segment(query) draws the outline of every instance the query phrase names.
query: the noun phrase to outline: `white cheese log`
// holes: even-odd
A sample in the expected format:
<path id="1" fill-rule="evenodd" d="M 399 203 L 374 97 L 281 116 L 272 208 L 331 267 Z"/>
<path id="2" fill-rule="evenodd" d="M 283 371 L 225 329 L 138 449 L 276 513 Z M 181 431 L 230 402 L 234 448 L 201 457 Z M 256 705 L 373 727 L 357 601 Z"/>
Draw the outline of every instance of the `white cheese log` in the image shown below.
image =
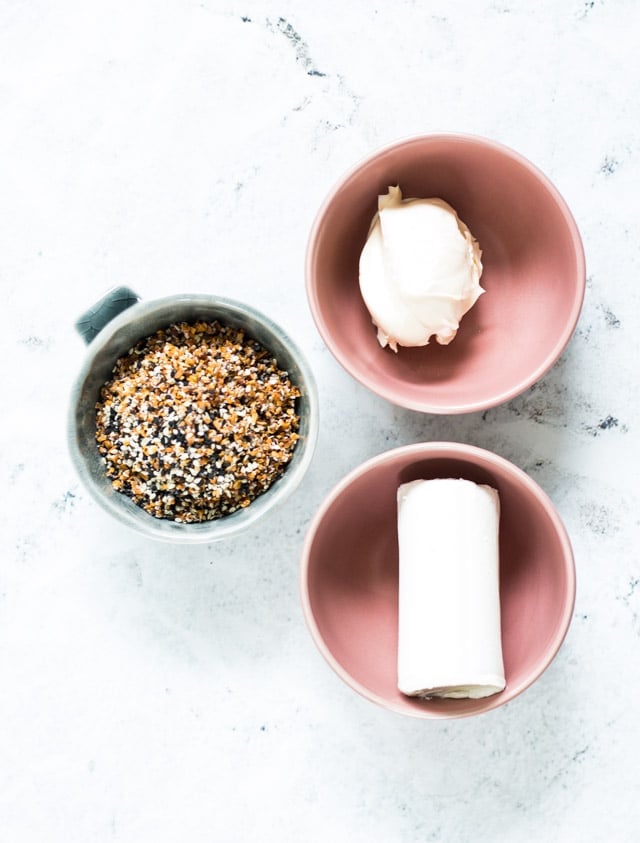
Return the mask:
<path id="1" fill-rule="evenodd" d="M 398 488 L 399 597 L 398 689 L 407 695 L 428 697 L 479 698 L 497 693 L 505 687 L 501 640 L 499 584 L 499 549 L 498 538 L 500 506 L 497 490 L 462 479 L 415 480 Z"/>

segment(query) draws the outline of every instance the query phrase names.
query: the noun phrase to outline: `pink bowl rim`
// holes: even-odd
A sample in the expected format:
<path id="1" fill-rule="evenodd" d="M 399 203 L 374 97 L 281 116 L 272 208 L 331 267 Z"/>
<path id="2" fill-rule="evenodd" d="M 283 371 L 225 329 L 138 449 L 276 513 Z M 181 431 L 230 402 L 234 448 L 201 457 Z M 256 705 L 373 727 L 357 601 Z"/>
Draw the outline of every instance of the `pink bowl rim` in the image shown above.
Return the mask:
<path id="1" fill-rule="evenodd" d="M 521 394 L 543 377 L 555 364 L 566 348 L 574 333 L 583 305 L 586 287 L 586 264 L 583 242 L 575 219 L 566 201 L 550 179 L 526 157 L 501 142 L 470 133 L 436 132 L 407 136 L 382 146 L 362 158 L 337 181 L 326 196 L 315 216 L 308 238 L 305 256 L 305 283 L 308 303 L 316 326 L 325 344 L 338 362 L 356 380 L 364 386 L 394 404 L 416 411 L 435 414 L 460 414 L 486 410 L 504 403 Z M 328 212 L 337 195 L 350 180 L 363 168 L 379 157 L 399 148 L 422 143 L 443 141 L 469 143 L 494 150 L 517 162 L 532 174 L 546 189 L 556 204 L 566 222 L 575 254 L 577 269 L 575 291 L 570 316 L 556 342 L 549 351 L 540 365 L 510 388 L 487 399 L 440 406 L 399 396 L 396 391 L 380 384 L 374 384 L 357 372 L 348 356 L 339 353 L 332 343 L 328 326 L 321 313 L 313 277 L 313 265 L 317 248 L 318 236 Z"/>
<path id="2" fill-rule="evenodd" d="M 405 445 L 386 451 L 365 461 L 347 474 L 329 491 L 308 526 L 302 548 L 299 586 L 304 618 L 312 638 L 327 663 L 344 682 L 361 696 L 390 711 L 419 719 L 458 719 L 485 713 L 498 708 L 514 699 L 540 678 L 556 656 L 566 637 L 574 613 L 576 594 L 576 580 L 575 561 L 571 543 L 565 526 L 549 496 L 527 473 L 505 458 L 480 447 L 460 443 L 440 441 Z M 405 456 L 440 458 L 458 458 L 476 465 L 483 462 L 500 467 L 528 490 L 543 507 L 550 519 L 561 544 L 567 588 L 567 598 L 558 628 L 536 670 L 524 680 L 515 685 L 508 685 L 503 692 L 479 701 L 479 707 L 471 711 L 434 712 L 427 709 L 408 709 L 373 692 L 350 675 L 335 658 L 323 639 L 312 610 L 308 576 L 311 551 L 316 534 L 328 511 L 339 497 L 353 482 L 378 466 Z"/>

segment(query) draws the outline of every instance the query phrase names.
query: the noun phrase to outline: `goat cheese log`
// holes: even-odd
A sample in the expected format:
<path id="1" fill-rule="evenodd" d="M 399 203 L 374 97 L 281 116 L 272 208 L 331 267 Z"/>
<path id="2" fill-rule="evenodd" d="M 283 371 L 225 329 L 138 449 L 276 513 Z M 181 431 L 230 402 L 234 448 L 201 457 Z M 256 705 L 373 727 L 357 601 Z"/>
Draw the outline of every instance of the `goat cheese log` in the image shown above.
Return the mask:
<path id="1" fill-rule="evenodd" d="M 404 694 L 423 697 L 464 698 L 482 698 L 504 690 L 505 683 L 501 641 L 498 538 L 500 507 L 499 496 L 495 489 L 463 479 L 435 479 L 406 482 L 398 488 L 399 594 L 398 687 Z"/>

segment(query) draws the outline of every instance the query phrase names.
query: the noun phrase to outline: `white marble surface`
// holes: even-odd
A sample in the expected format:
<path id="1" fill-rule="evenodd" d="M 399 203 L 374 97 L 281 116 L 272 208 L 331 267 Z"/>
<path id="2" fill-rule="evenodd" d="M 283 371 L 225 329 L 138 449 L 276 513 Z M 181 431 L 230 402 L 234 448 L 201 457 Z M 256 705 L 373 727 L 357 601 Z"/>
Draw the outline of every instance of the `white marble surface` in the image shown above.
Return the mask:
<path id="1" fill-rule="evenodd" d="M 638 112 L 640 5 L 634 0 L 364 2 L 117 0 L 113 2 L 2 0 L 0 7 L 0 272 L 3 305 L 0 475 L 4 492 L 0 519 L 0 840 L 10 843 L 125 841 L 347 841 L 351 843 L 505 841 L 633 841 L 640 823 L 640 677 L 639 448 L 640 222 L 640 125 Z M 437 130 L 473 132 L 499 140 L 526 155 L 553 179 L 573 210 L 584 238 L 590 280 L 577 333 L 558 365 L 529 393 L 485 415 L 437 419 L 394 408 L 350 380 L 322 345 L 308 311 L 302 281 L 307 230 L 324 195 L 346 169 L 377 146 L 406 135 Z M 306 632 L 298 599 L 298 559 L 305 527 L 325 493 L 349 468 L 393 445 L 439 437 L 492 448 L 527 470 L 552 496 L 570 532 L 576 554 L 578 591 L 573 623 L 561 653 L 538 683 L 509 705 L 482 717 L 441 723 L 416 721 L 388 713 L 350 692 L 324 663 Z M 76 315 L 115 282 L 131 284 L 145 299 L 180 291 L 214 291 L 245 299 L 276 317 L 305 349 L 317 374 L 323 427 L 314 462 L 298 493 L 264 528 L 218 546 L 178 549 L 146 541 L 109 520 L 80 488 L 65 449 L 66 396 L 84 351 L 71 326 Z"/>

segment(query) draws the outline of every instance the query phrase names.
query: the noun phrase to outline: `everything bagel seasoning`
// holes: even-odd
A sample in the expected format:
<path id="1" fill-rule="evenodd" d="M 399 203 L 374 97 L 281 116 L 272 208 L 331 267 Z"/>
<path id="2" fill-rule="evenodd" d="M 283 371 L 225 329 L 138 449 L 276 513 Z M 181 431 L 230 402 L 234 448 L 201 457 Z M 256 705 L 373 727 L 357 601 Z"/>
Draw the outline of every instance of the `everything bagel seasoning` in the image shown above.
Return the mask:
<path id="1" fill-rule="evenodd" d="M 189 523 L 213 520 L 247 506 L 283 473 L 298 440 L 299 418 L 294 404 L 301 393 L 263 345 L 245 335 L 243 331 L 216 322 L 176 323 L 142 340 L 116 362 L 110 380 L 103 386 L 96 408 L 96 439 L 108 476 L 116 490 L 128 496 L 154 517 Z"/>

